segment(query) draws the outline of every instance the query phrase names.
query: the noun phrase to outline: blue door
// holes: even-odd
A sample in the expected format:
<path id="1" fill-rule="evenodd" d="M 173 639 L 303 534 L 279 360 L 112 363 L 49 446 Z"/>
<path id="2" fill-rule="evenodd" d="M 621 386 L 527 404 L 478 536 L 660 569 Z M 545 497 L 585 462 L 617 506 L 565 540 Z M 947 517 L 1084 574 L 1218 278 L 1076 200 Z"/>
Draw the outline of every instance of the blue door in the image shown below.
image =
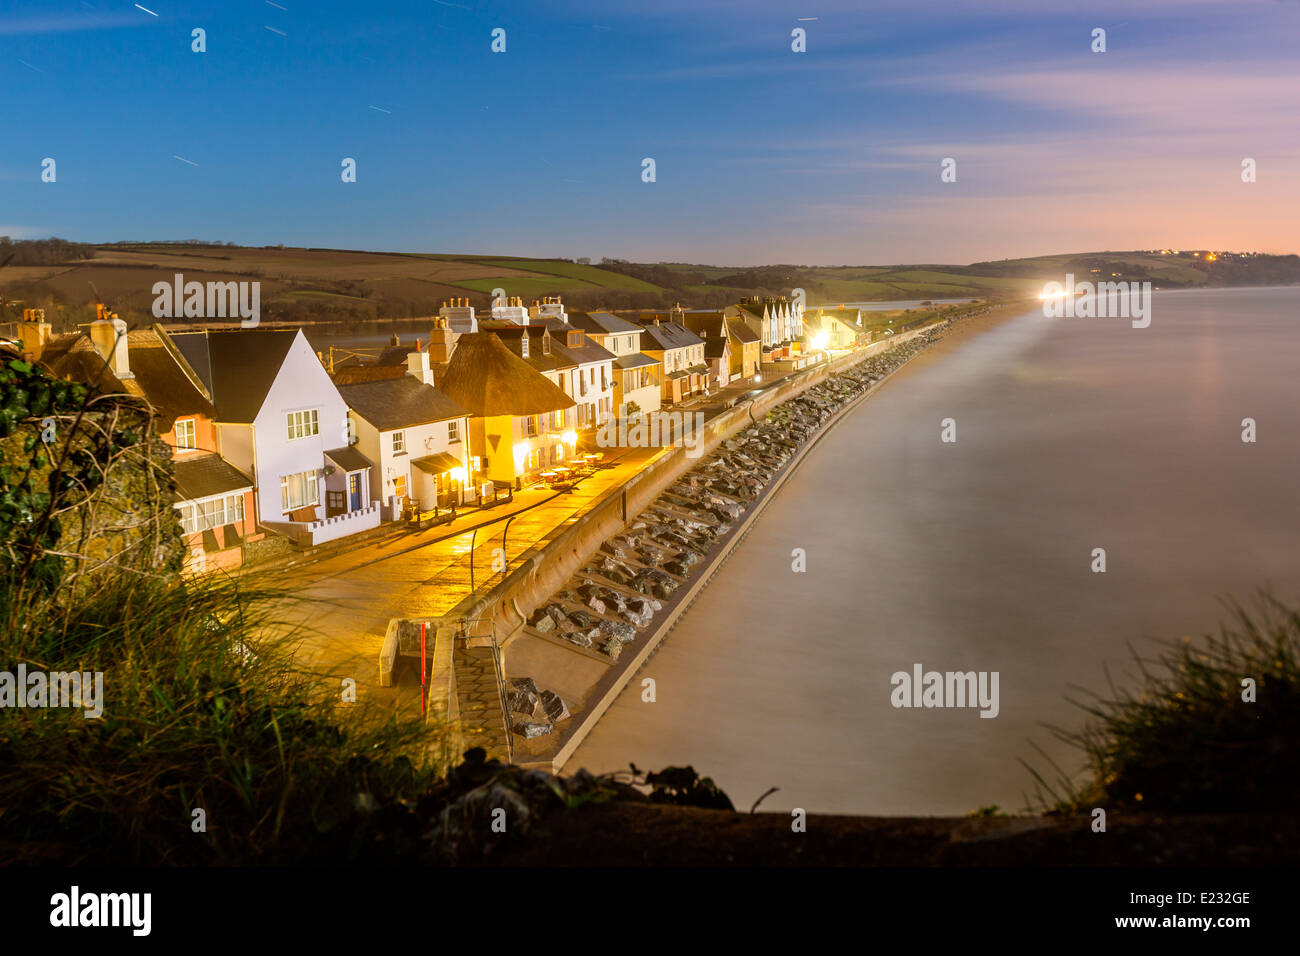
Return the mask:
<path id="1" fill-rule="evenodd" d="M 348 474 L 349 510 L 355 511 L 361 508 L 360 474 L 356 473 Z"/>

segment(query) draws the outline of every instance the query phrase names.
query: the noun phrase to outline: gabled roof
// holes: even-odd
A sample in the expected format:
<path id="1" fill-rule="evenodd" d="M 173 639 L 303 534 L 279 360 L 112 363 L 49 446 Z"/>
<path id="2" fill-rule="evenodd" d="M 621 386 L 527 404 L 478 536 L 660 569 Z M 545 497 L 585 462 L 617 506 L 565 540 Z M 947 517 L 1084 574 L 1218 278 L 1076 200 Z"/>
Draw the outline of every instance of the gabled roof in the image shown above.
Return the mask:
<path id="1" fill-rule="evenodd" d="M 104 394 L 128 394 L 145 399 L 157 414 L 163 431 L 169 430 L 178 418 L 197 415 L 213 418 L 215 413 L 212 403 L 192 378 L 193 371 L 180 355 L 174 354 L 162 337 L 152 329 L 128 331 L 127 336 L 127 364 L 133 376 L 120 379 L 114 375 L 85 333 L 71 333 L 53 338 L 43 350 L 40 361 L 56 375 L 86 384 Z"/>
<path id="2" fill-rule="evenodd" d="M 644 326 L 647 341 L 643 341 L 642 351 L 651 350 L 665 350 L 683 348 L 701 344 L 703 340 L 697 335 L 676 322 L 661 322 L 657 325 L 652 323 Z"/>
<path id="3" fill-rule="evenodd" d="M 337 368 L 332 378 L 336 387 L 357 383 L 400 378 L 408 374 L 405 365 L 348 365 Z M 435 381 L 439 380 L 435 373 Z"/>
<path id="4" fill-rule="evenodd" d="M 338 389 L 346 404 L 362 418 L 382 432 L 469 416 L 469 411 L 450 399 L 435 387 L 424 384 L 410 374 L 396 378 L 342 386 Z"/>
<path id="5" fill-rule="evenodd" d="M 705 346 L 704 353 L 706 358 L 720 358 L 727 354 L 730 347 L 728 338 L 721 335 L 712 335 L 705 339 Z"/>
<path id="6" fill-rule="evenodd" d="M 488 331 L 462 335 L 441 383 L 441 391 L 449 398 L 479 417 L 506 415 L 529 416 L 574 407 L 575 402 L 557 386 L 504 345 L 500 338 Z"/>
<path id="7" fill-rule="evenodd" d="M 589 312 L 569 312 L 569 322 L 576 327 L 599 334 L 614 334 L 637 333 L 643 331 L 639 325 L 606 311 Z"/>
<path id="8" fill-rule="evenodd" d="M 755 332 L 746 324 L 740 321 L 728 322 L 728 328 L 730 336 L 734 339 L 742 343 L 756 343 L 761 342 L 761 336 Z"/>
<path id="9" fill-rule="evenodd" d="M 291 348 L 300 332 L 295 329 L 233 329 L 170 333 L 169 337 L 179 352 L 184 356 L 208 390 L 220 421 L 247 423 L 255 419 Z"/>
<path id="10" fill-rule="evenodd" d="M 689 312 L 684 314 L 681 324 L 707 340 L 710 337 L 724 337 L 725 321 L 723 313 L 719 312 Z"/>

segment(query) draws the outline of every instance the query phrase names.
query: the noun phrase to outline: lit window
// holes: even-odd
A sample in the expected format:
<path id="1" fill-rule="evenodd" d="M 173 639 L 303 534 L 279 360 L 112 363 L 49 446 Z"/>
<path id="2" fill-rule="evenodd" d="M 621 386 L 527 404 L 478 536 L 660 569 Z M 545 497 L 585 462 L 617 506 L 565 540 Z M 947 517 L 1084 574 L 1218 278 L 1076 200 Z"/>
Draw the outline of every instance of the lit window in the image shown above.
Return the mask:
<path id="1" fill-rule="evenodd" d="M 318 413 L 316 409 L 293 412 L 287 414 L 288 440 L 294 440 L 319 434 Z"/>
<path id="2" fill-rule="evenodd" d="M 177 450 L 190 450 L 196 448 L 195 419 L 177 420 L 175 428 Z"/>
<path id="3" fill-rule="evenodd" d="M 316 471 L 312 470 L 295 474 L 283 476 L 281 480 L 282 500 L 282 511 L 287 512 L 319 504 L 319 484 Z"/>
<path id="4" fill-rule="evenodd" d="M 407 496 L 407 475 L 400 475 L 393 479 L 394 489 L 394 494 L 402 499 Z"/>
<path id="5" fill-rule="evenodd" d="M 203 501 L 177 505 L 183 531 L 187 534 L 195 534 L 224 525 L 241 523 L 244 518 L 244 498 L 242 494 L 234 494 Z"/>

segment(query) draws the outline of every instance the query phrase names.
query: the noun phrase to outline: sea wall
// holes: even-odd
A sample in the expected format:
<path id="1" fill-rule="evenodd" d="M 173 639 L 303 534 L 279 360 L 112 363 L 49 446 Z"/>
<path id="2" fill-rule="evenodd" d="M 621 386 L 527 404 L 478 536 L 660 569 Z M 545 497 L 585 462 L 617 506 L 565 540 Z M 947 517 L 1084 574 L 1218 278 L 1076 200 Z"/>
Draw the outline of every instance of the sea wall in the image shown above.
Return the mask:
<path id="1" fill-rule="evenodd" d="M 521 628 L 534 610 L 569 579 L 605 541 L 620 531 L 702 458 L 715 451 L 723 441 L 762 418 L 772 408 L 799 395 L 828 378 L 914 338 L 934 331 L 947 323 L 940 323 L 893 336 L 872 346 L 795 373 L 752 400 L 737 404 L 706 424 L 694 456 L 688 456 L 682 447 L 665 448 L 636 476 L 595 503 L 588 511 L 567 521 L 560 529 L 523 553 L 520 566 L 487 591 L 468 596 L 447 617 L 455 619 L 491 621 L 499 640 Z"/>

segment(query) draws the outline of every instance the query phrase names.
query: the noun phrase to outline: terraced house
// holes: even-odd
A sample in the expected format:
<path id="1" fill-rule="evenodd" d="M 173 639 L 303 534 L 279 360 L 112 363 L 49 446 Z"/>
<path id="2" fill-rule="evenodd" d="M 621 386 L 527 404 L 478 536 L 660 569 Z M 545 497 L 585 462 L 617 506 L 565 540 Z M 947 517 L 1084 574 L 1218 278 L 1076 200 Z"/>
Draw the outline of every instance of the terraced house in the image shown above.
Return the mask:
<path id="1" fill-rule="evenodd" d="M 710 387 L 719 388 L 724 387 L 734 379 L 745 378 L 757 373 L 759 361 L 759 343 L 757 337 L 741 323 L 728 321 L 725 313 L 718 311 L 687 311 L 682 314 L 681 323 L 705 340 L 705 359 L 710 368 Z M 749 352 L 750 363 L 746 362 L 746 348 Z M 734 332 L 732 326 L 741 330 L 741 335 Z M 750 370 L 745 373 L 747 365 Z"/>
<path id="2" fill-rule="evenodd" d="M 577 435 L 563 423 L 576 404 L 554 381 L 504 344 L 502 337 L 487 330 L 460 336 L 438 389 L 448 398 L 469 412 L 469 452 L 475 472 L 503 487 L 521 487 L 524 480 L 564 459 L 576 443 Z M 520 349 L 531 348 L 531 337 L 517 339 Z"/>
<path id="3" fill-rule="evenodd" d="M 660 409 L 662 367 L 656 359 L 643 353 L 641 345 L 645 330 L 639 325 L 606 311 L 569 313 L 569 322 L 576 328 L 583 330 L 588 338 L 613 354 L 613 372 L 614 386 L 613 403 L 616 418 L 628 418 L 630 414 L 652 414 Z"/>
<path id="4" fill-rule="evenodd" d="M 657 361 L 662 368 L 661 391 L 661 405 L 676 404 L 692 396 L 705 393 L 709 386 L 709 366 L 706 362 L 704 339 L 663 313 L 628 313 L 627 317 L 639 323 L 644 331 L 642 351 Z"/>
<path id="5" fill-rule="evenodd" d="M 761 362 L 773 362 L 793 359 L 801 349 L 803 330 L 802 310 L 794 303 L 784 297 L 752 297 L 732 306 L 727 306 L 724 311 L 728 318 L 741 322 L 759 337 L 761 348 Z"/>
<path id="6" fill-rule="evenodd" d="M 384 503 L 384 518 L 393 521 L 409 510 L 428 511 L 451 508 L 473 497 L 474 476 L 469 459 L 469 412 L 436 389 L 427 351 L 419 350 L 408 354 L 408 373 L 392 378 L 339 386 L 339 391 L 347 405 L 357 438 L 356 453 L 376 465 L 370 472 L 370 497 Z"/>
<path id="7" fill-rule="evenodd" d="M 116 318 L 101 318 L 89 325 L 88 334 L 74 333 L 35 340 L 40 351 L 33 356 L 57 376 L 86 384 L 102 394 L 128 394 L 144 399 L 155 412 L 155 426 L 161 439 L 172 449 L 172 467 L 179 495 L 174 508 L 187 540 L 186 570 L 197 573 L 242 565 L 246 546 L 265 537 L 257 528 L 253 480 L 217 454 L 216 413 L 205 387 L 183 357 L 173 348 L 166 334 L 156 329 L 127 331 L 125 323 Z"/>
<path id="8" fill-rule="evenodd" d="M 253 479 L 258 523 L 263 527 L 287 536 L 302 545 L 313 545 L 377 527 L 381 519 L 379 502 L 372 500 L 369 475 L 372 463 L 356 452 L 346 404 L 300 330 L 239 329 L 172 333 L 168 336 L 207 390 L 216 412 L 215 423 L 218 451 L 230 464 Z"/>

